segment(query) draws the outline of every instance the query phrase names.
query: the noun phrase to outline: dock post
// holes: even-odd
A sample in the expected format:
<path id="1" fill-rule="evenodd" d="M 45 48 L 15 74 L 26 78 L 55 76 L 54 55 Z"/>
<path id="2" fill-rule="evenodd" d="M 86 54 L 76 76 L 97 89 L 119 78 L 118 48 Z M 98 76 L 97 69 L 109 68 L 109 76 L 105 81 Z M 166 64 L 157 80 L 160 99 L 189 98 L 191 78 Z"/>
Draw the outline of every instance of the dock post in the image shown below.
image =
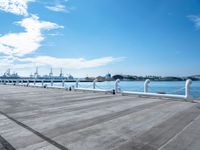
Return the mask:
<path id="1" fill-rule="evenodd" d="M 119 91 L 119 85 L 120 79 L 117 79 L 115 82 L 115 88 L 114 86 L 115 92 L 116 93 L 120 92 Z"/>
<path id="2" fill-rule="evenodd" d="M 29 86 L 29 80 L 27 78 L 27 86 Z"/>
<path id="3" fill-rule="evenodd" d="M 34 79 L 34 87 L 36 83 L 36 79 Z"/>
<path id="4" fill-rule="evenodd" d="M 187 100 L 191 99 L 190 90 L 190 85 L 192 84 L 192 80 L 191 79 L 187 79 L 185 85 L 185 97 Z"/>
<path id="5" fill-rule="evenodd" d="M 65 85 L 65 80 L 63 78 L 62 83 L 62 87 L 66 86 Z"/>
<path id="6" fill-rule="evenodd" d="M 76 88 L 80 87 L 79 86 L 79 79 L 77 79 L 76 82 Z"/>
<path id="7" fill-rule="evenodd" d="M 96 84 L 97 80 L 96 78 L 93 82 L 93 89 L 96 89 Z"/>
<path id="8" fill-rule="evenodd" d="M 53 79 L 51 79 L 51 86 L 53 86 Z"/>
<path id="9" fill-rule="evenodd" d="M 147 93 L 148 91 L 148 86 L 150 82 L 149 78 L 148 80 L 147 78 L 144 83 L 144 93 Z"/>
<path id="10" fill-rule="evenodd" d="M 16 80 L 16 85 L 20 84 L 19 83 L 19 79 Z"/>
<path id="11" fill-rule="evenodd" d="M 42 86 L 44 86 L 44 80 L 42 80 Z"/>

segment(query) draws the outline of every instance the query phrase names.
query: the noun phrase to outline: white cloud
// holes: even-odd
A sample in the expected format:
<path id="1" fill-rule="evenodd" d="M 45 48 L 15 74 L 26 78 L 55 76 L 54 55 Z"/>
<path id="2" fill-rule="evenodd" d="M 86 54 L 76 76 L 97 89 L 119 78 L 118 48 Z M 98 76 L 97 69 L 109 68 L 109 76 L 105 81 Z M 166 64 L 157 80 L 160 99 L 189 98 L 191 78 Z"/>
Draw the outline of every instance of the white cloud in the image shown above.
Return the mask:
<path id="1" fill-rule="evenodd" d="M 195 26 L 198 28 L 200 28 L 200 16 L 191 15 L 187 17 L 189 18 L 189 19 L 194 22 Z"/>
<path id="2" fill-rule="evenodd" d="M 50 66 L 56 68 L 61 68 L 59 67 L 70 69 L 78 69 L 93 68 L 107 65 L 108 64 L 116 61 L 120 61 L 124 58 L 105 57 L 95 59 L 87 60 L 83 58 L 59 58 L 47 56 L 37 56 L 39 57 L 31 58 L 19 58 L 18 61 L 29 64 L 32 66 L 33 66 L 32 64 L 36 65 L 34 66 Z"/>
<path id="3" fill-rule="evenodd" d="M 2 70 L 1 74 L 2 73 L 8 68 L 9 68 L 13 71 L 19 73 L 19 75 L 28 76 L 35 71 L 35 67 L 37 66 L 40 68 L 39 71 L 41 75 L 47 74 L 49 72 L 49 68 L 53 67 L 54 72 L 54 74 L 57 69 L 57 74 L 59 73 L 59 69 L 63 67 L 63 72 L 65 69 L 65 73 L 69 73 L 75 75 L 79 77 L 84 77 L 88 74 L 93 75 L 98 75 L 102 73 L 98 72 L 95 72 L 95 69 L 102 66 L 121 61 L 126 58 L 103 57 L 101 58 L 90 59 L 78 58 L 59 58 L 47 56 L 41 56 L 30 58 L 25 58 L 11 57 L 8 56 L 0 58 L 0 70 Z"/>
<path id="4" fill-rule="evenodd" d="M 2 53 L 6 55 L 19 56 L 23 56 L 27 54 L 31 53 L 35 51 L 41 46 L 40 44 L 44 39 L 44 37 L 42 33 L 43 30 L 49 30 L 54 29 L 63 28 L 63 26 L 60 26 L 54 23 L 45 21 L 40 21 L 38 16 L 32 15 L 31 17 L 23 19 L 22 21 L 16 23 L 19 25 L 25 28 L 25 32 L 15 33 L 10 33 L 0 37 L 0 53 Z"/>
<path id="5" fill-rule="evenodd" d="M 46 8 L 52 11 L 59 12 L 68 12 L 68 11 L 65 6 L 66 5 L 56 4 L 58 5 L 50 6 L 46 6 Z"/>
<path id="6" fill-rule="evenodd" d="M 55 12 L 62 12 L 69 13 L 77 8 L 73 7 L 74 6 L 69 6 L 68 2 L 70 1 L 66 0 L 55 0 L 57 1 L 53 1 L 49 3 L 47 3 L 45 4 L 47 9 L 48 9 Z"/>
<path id="7" fill-rule="evenodd" d="M 14 33 L 9 33 L 4 35 L 0 34 L 0 69 L 10 68 L 27 70 L 36 66 L 45 66 L 43 67 L 50 66 L 55 68 L 59 68 L 61 67 L 67 69 L 83 69 L 94 68 L 106 65 L 113 62 L 120 61 L 125 58 L 103 57 L 94 59 L 74 58 L 59 58 L 48 56 L 26 57 L 27 54 L 30 54 L 35 51 L 41 46 L 41 42 L 45 39 L 44 35 L 41 31 L 61 28 L 65 28 L 49 21 L 41 21 L 38 16 L 34 15 L 29 15 L 28 8 L 28 2 L 34 1 L 36 0 L 0 0 L 0 10 L 18 15 L 21 15 L 25 17 L 22 21 L 16 22 L 16 24 L 24 28 L 24 32 Z M 46 6 L 50 10 L 60 12 L 69 12 L 75 8 L 66 7 L 64 4 L 63 6 L 59 0 L 58 3 L 51 6 Z M 68 2 L 68 0 L 64 0 L 64 2 Z M 56 34 L 51 34 L 54 35 Z"/>
<path id="8" fill-rule="evenodd" d="M 28 14 L 27 10 L 28 8 L 28 2 L 32 2 L 35 0 L 1 0 L 0 3 L 0 10 L 11 13 L 18 15 L 20 15 L 27 16 Z"/>
<path id="9" fill-rule="evenodd" d="M 1 58 L 0 59 L 0 69 L 10 68 L 9 67 L 11 66 L 12 62 L 12 60 L 10 60 L 7 58 L 3 58 L 5 57 Z"/>

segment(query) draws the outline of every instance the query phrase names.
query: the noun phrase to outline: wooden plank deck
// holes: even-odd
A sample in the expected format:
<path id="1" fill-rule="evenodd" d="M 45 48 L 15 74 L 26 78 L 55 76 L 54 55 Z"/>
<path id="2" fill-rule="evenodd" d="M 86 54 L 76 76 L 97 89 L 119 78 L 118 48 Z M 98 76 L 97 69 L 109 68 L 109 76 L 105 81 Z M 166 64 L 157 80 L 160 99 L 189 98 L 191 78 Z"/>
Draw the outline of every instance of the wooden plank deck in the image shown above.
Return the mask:
<path id="1" fill-rule="evenodd" d="M 167 99 L 151 98 L 147 98 L 128 96 L 114 95 L 101 93 L 83 92 L 79 91 L 73 92 L 67 91 L 63 89 L 50 89 L 27 87 L 0 85 L 0 150 L 76 150 L 176 150 L 200 150 L 200 107 L 198 103 L 181 102 Z"/>

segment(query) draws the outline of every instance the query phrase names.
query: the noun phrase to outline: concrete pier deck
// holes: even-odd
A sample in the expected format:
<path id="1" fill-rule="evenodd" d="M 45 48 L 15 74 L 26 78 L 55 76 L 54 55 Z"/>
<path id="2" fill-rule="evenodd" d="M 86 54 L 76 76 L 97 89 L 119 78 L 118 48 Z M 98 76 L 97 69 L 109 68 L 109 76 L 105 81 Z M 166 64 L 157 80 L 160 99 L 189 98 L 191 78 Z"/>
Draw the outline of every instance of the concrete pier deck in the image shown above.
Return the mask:
<path id="1" fill-rule="evenodd" d="M 200 105 L 197 103 L 184 102 L 167 99 L 143 97 L 124 96 L 100 93 L 84 92 L 79 91 L 73 92 L 67 91 L 63 89 L 50 89 L 27 87 L 0 85 L 0 150 L 200 150 Z"/>

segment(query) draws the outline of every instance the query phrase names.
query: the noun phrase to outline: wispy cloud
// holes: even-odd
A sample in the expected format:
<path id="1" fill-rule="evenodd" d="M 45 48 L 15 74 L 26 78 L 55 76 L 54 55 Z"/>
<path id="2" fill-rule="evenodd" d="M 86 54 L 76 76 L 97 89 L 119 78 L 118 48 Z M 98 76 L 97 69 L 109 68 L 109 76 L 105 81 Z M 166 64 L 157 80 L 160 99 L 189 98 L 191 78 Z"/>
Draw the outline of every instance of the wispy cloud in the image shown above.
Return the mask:
<path id="1" fill-rule="evenodd" d="M 65 6 L 66 5 L 57 4 L 59 5 L 50 6 L 46 6 L 46 8 L 52 11 L 59 12 L 68 12 L 68 11 Z"/>
<path id="2" fill-rule="evenodd" d="M 11 13 L 18 15 L 28 16 L 28 11 L 27 13 L 28 6 L 28 2 L 32 2 L 36 0 L 1 0 L 0 3 L 0 10 Z"/>
<path id="3" fill-rule="evenodd" d="M 39 57 L 31 58 L 21 58 L 17 59 L 18 61 L 23 62 L 30 65 L 34 64 L 36 66 L 50 66 L 55 68 L 64 67 L 62 68 L 73 69 L 78 69 L 93 68 L 107 65 L 108 64 L 117 61 L 121 61 L 121 58 L 107 57 L 105 57 L 93 59 L 88 60 L 83 58 L 59 58 L 48 56 L 37 56 Z"/>
<path id="4" fill-rule="evenodd" d="M 50 11 L 61 12 L 69 13 L 75 9 L 76 8 L 68 5 L 68 0 L 56 0 L 58 1 L 53 1 L 55 2 L 45 4 L 47 9 L 52 10 Z"/>
<path id="5" fill-rule="evenodd" d="M 46 56 L 28 57 L 21 58 L 19 57 L 10 57 L 5 56 L 0 59 L 0 68 L 3 69 L 7 68 L 18 69 L 26 69 L 35 68 L 36 66 L 41 67 L 47 68 L 52 67 L 56 69 L 61 67 L 64 69 L 78 70 L 81 69 L 90 69 L 100 67 L 117 62 L 120 62 L 124 60 L 126 58 L 121 57 L 117 58 L 111 56 L 109 57 L 104 57 L 91 59 L 77 58 L 59 58 L 50 56 Z"/>
<path id="6" fill-rule="evenodd" d="M 197 28 L 200 28 L 200 16 L 192 15 L 188 15 L 190 16 L 187 16 L 195 25 Z"/>
<path id="7" fill-rule="evenodd" d="M 23 19 L 22 21 L 16 23 L 19 25 L 24 28 L 25 28 L 25 32 L 15 33 L 11 33 L 4 35 L 0 37 L 0 53 L 2 53 L 6 55 L 17 56 L 23 56 L 27 54 L 29 54 L 35 51 L 41 46 L 41 42 L 44 40 L 44 36 L 42 33 L 43 30 L 49 30 L 54 29 L 63 28 L 63 26 L 60 26 L 54 23 L 46 21 L 40 21 L 38 17 L 36 15 L 32 15 L 31 17 Z"/>

